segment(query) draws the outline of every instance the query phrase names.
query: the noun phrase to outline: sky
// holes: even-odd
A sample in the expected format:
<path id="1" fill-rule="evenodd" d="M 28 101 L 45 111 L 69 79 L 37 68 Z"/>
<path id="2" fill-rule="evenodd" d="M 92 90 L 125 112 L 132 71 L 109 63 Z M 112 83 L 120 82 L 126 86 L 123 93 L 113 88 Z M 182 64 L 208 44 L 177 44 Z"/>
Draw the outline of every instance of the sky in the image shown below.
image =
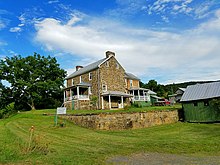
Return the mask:
<path id="1" fill-rule="evenodd" d="M 75 72 L 75 65 L 87 65 L 100 59 L 105 58 L 105 52 L 109 50 L 116 53 L 116 58 L 124 68 L 128 72 L 132 73 L 139 77 L 144 84 L 153 79 L 162 84 L 181 83 L 179 82 L 194 81 L 220 80 L 220 0 L 48 0 L 0 0 L 0 59 L 20 55 L 24 57 L 32 55 L 36 52 L 45 56 L 50 55 L 56 58 L 61 68 L 65 69 L 68 74 Z"/>

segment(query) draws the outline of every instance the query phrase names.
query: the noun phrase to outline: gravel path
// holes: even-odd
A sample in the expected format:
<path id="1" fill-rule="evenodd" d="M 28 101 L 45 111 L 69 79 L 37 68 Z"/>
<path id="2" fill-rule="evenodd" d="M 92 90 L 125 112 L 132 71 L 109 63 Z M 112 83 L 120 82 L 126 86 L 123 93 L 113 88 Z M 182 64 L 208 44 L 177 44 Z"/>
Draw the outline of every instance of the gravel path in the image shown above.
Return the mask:
<path id="1" fill-rule="evenodd" d="M 134 154 L 129 156 L 118 156 L 110 158 L 106 161 L 106 164 L 110 164 L 114 165 L 117 164 L 129 165 L 220 165 L 220 156 L 211 156 L 201 157 L 197 156 L 197 157 L 182 155 L 169 154 L 153 153 L 142 153 L 138 154 Z"/>

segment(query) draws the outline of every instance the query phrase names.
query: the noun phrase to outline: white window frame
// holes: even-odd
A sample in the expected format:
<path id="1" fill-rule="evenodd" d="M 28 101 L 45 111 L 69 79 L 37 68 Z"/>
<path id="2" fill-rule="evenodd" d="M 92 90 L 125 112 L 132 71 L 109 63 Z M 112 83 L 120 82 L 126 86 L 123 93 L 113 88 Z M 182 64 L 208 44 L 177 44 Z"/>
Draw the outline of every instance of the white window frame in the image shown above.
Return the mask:
<path id="1" fill-rule="evenodd" d="M 82 80 L 82 76 L 79 77 L 79 81 L 81 84 Z"/>
<path id="2" fill-rule="evenodd" d="M 74 86 L 74 80 L 72 78 L 72 86 Z"/>
<path id="3" fill-rule="evenodd" d="M 90 72 L 89 75 L 89 80 L 92 80 L 92 72 Z"/>
<path id="4" fill-rule="evenodd" d="M 92 94 L 91 89 L 91 87 L 89 87 L 88 90 L 89 95 L 91 95 Z"/>
<path id="5" fill-rule="evenodd" d="M 108 85 L 104 84 L 102 86 L 102 91 L 105 92 L 107 91 L 107 86 Z"/>
<path id="6" fill-rule="evenodd" d="M 133 87 L 133 80 L 130 80 L 130 87 Z"/>
<path id="7" fill-rule="evenodd" d="M 116 69 L 119 69 L 119 65 L 116 61 Z"/>
<path id="8" fill-rule="evenodd" d="M 109 61 L 106 61 L 106 67 L 109 67 Z"/>

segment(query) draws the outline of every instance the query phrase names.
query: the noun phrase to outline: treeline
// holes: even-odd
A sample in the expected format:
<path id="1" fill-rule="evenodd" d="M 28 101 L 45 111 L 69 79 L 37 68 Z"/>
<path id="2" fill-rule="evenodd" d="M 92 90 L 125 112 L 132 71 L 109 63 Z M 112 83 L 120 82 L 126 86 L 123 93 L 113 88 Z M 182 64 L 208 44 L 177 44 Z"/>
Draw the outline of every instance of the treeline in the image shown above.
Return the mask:
<path id="1" fill-rule="evenodd" d="M 10 109 L 21 110 L 29 110 L 50 108 L 54 108 L 61 105 L 63 102 L 63 93 L 62 91 L 64 79 L 66 76 L 66 72 L 62 69 L 60 67 L 55 58 L 48 56 L 46 57 L 36 53 L 32 56 L 22 57 L 20 55 L 11 57 L 11 58 L 8 57 L 0 61 L 0 109 L 1 109 L 0 113 L 7 113 L 8 110 L 13 111 Z M 2 80 L 6 82 L 7 85 L 3 85 Z"/>
<path id="2" fill-rule="evenodd" d="M 214 82 L 212 81 L 195 81 L 179 83 L 168 84 L 166 85 L 158 84 L 156 80 L 149 80 L 149 82 L 145 83 L 141 82 L 140 85 L 142 88 L 146 88 L 151 90 L 157 93 L 157 95 L 161 97 L 168 98 L 168 95 L 174 94 L 178 89 L 179 88 L 185 88 L 189 85 L 194 85 L 200 83 L 200 84 L 205 83 Z"/>

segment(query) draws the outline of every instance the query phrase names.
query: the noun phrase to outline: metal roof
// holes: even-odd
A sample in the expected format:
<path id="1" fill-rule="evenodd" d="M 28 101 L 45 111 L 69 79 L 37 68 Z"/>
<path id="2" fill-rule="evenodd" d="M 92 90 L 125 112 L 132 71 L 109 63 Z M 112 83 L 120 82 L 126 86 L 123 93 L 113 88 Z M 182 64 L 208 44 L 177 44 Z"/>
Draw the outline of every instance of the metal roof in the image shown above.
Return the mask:
<path id="1" fill-rule="evenodd" d="M 98 61 L 88 65 L 82 68 L 77 71 L 76 71 L 65 78 L 67 79 L 75 77 L 91 71 L 99 67 L 99 65 L 103 63 L 104 61 L 108 59 L 109 58 L 106 58 L 102 59 Z"/>
<path id="2" fill-rule="evenodd" d="M 136 87 L 132 87 L 128 90 L 132 91 L 133 90 L 140 90 L 147 91 L 149 94 L 154 95 L 158 94 L 153 91 L 149 89 Z"/>
<path id="3" fill-rule="evenodd" d="M 134 80 L 141 80 L 139 78 L 134 75 L 130 73 L 125 72 L 125 78 L 131 79 Z"/>
<path id="4" fill-rule="evenodd" d="M 110 95 L 113 96 L 121 96 L 128 97 L 132 97 L 132 95 L 119 91 L 107 91 L 105 92 L 101 95 L 106 96 Z"/>
<path id="5" fill-rule="evenodd" d="M 186 89 L 187 88 L 177 88 L 183 91 L 183 93 Z"/>
<path id="6" fill-rule="evenodd" d="M 185 91 L 180 101 L 183 102 L 187 101 L 191 101 L 207 99 L 213 98 L 220 97 L 220 82 L 213 82 L 211 83 L 200 84 L 192 85 L 188 86 Z"/>

